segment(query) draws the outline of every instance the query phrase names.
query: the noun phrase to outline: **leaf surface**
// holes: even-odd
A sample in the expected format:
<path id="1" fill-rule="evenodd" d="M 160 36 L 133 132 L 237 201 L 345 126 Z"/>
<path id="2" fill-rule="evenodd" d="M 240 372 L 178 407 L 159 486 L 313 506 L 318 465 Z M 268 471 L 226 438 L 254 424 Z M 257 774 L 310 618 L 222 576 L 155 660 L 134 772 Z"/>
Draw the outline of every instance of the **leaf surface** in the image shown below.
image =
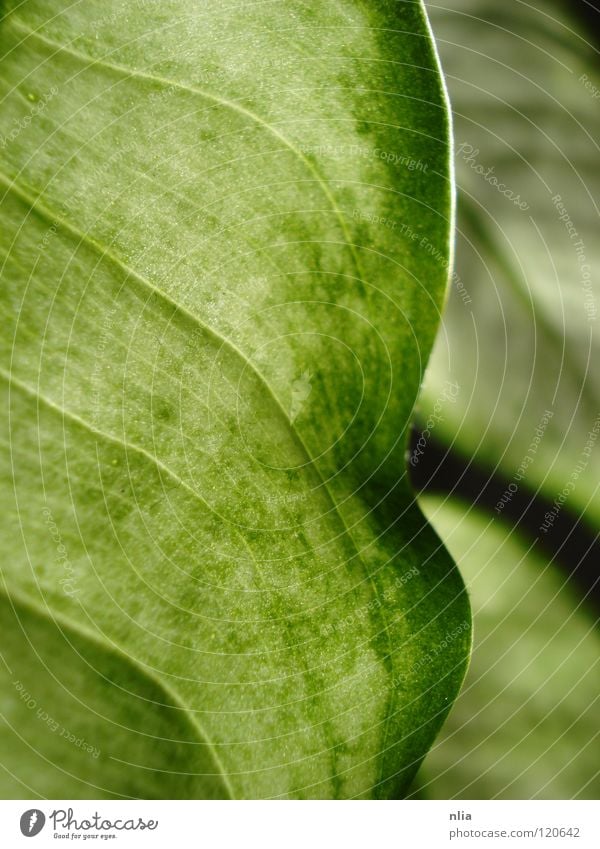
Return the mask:
<path id="1" fill-rule="evenodd" d="M 7 4 L 0 25 L 3 136 L 1 190 L 3 452 L 2 549 L 7 670 L 2 751 L 11 794 L 19 781 L 39 795 L 302 797 L 387 797 L 403 793 L 461 686 L 469 643 L 469 610 L 458 572 L 413 501 L 405 473 L 405 437 L 444 299 L 451 215 L 447 110 L 434 50 L 421 3 L 333 2 L 313 9 L 297 1 L 237 6 L 213 3 L 32 2 Z M 27 658 L 17 680 L 64 727 L 81 728 L 103 755 L 90 765 L 75 744 L 58 754 L 55 738 L 20 705 L 11 658 Z M 431 652 L 455 626 L 462 636 L 441 654 Z M 404 226 L 409 221 L 432 250 L 422 250 Z M 59 674 L 73 653 L 77 673 Z M 23 754 L 23 739 L 31 743 L 31 762 Z M 113 759 L 128 766 L 117 779 Z"/>

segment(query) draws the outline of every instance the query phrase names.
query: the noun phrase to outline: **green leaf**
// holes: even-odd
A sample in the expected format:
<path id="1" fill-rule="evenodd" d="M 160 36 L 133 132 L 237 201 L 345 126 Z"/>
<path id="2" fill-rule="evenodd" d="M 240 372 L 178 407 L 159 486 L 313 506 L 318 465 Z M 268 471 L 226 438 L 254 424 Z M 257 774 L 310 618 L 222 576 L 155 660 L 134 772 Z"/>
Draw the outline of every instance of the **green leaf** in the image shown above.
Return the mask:
<path id="1" fill-rule="evenodd" d="M 475 645 L 466 682 L 440 737 L 428 755 L 419 777 L 422 791 L 428 798 L 489 799 L 533 799 L 599 798 L 600 778 L 598 771 L 597 744 L 600 727 L 597 680 L 600 651 L 600 635 L 584 604 L 578 603 L 555 566 L 501 522 L 492 520 L 477 510 L 467 510 L 462 503 L 425 497 L 421 501 L 423 508 L 457 560 L 470 592 L 474 618 Z"/>
<path id="2" fill-rule="evenodd" d="M 5 582 L 2 756 L 8 795 L 85 796 L 388 797 L 403 793 L 446 716 L 463 677 L 470 637 L 468 603 L 457 570 L 413 501 L 404 467 L 407 429 L 444 300 L 451 217 L 447 108 L 434 50 L 421 3 L 337 1 L 310 9 L 298 2 L 236 7 L 196 2 L 52 4 L 8 2 L 0 25 L 2 110 L 2 293 L 3 475 L 1 552 Z M 102 753 L 92 764 L 80 745 L 67 745 L 36 716 L 39 709 Z M 22 707 L 22 690 L 37 703 L 34 712 Z"/>
<path id="3" fill-rule="evenodd" d="M 128 797 L 161 798 L 166 786 L 174 798 L 191 798 L 201 788 L 203 796 L 219 798 L 230 793 L 220 765 L 207 741 L 199 738 L 198 727 L 170 688 L 104 640 L 93 639 L 71 622 L 53 621 L 42 610 L 24 602 L 13 604 L 4 596 L 0 597 L 0 619 L 3 628 L 1 677 L 2 681 L 2 798 L 21 798 L 35 794 L 48 799 L 59 794 L 68 798 L 111 798 Z"/>
<path id="4" fill-rule="evenodd" d="M 434 433 L 476 463 L 499 469 L 517 487 L 541 488 L 547 499 L 584 516 L 593 528 L 600 522 L 600 501 L 597 496 L 597 444 L 600 431 L 600 386 L 594 365 L 600 355 L 597 321 L 600 308 L 600 291 L 595 271 L 600 265 L 599 219 L 600 87 L 596 54 L 560 5 L 546 2 L 500 4 L 485 0 L 456 0 L 450 9 L 431 7 L 432 24 L 437 35 L 454 112 L 456 178 L 460 193 L 455 278 L 449 305 L 429 371 L 421 416 L 426 421 L 447 381 L 460 385 L 454 403 L 445 403 Z"/>

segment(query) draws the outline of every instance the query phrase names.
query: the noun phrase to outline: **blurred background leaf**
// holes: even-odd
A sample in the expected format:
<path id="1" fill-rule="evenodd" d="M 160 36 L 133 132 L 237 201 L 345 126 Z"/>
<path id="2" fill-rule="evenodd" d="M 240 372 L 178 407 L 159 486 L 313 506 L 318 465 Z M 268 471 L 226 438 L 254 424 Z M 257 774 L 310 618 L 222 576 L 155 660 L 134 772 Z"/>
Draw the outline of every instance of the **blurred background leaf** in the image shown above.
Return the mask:
<path id="1" fill-rule="evenodd" d="M 420 776 L 421 794 L 431 798 L 491 799 L 496 798 L 599 798 L 598 737 L 600 730 L 598 679 L 600 637 L 589 614 L 569 589 L 553 563 L 546 562 L 505 525 L 476 510 L 467 510 L 462 502 L 428 497 L 421 500 L 423 508 L 457 561 L 470 591 L 474 620 L 474 650 L 465 685 L 438 740 L 427 757 Z"/>
<path id="2" fill-rule="evenodd" d="M 551 503 L 570 480 L 578 464 L 585 463 L 567 500 L 569 511 L 580 514 L 591 528 L 600 523 L 597 452 L 583 456 L 594 427 L 600 429 L 600 398 L 598 374 L 591 365 L 598 361 L 599 341 L 596 327 L 600 296 L 595 270 L 600 266 L 599 214 L 600 180 L 600 79 L 596 73 L 596 52 L 558 5 L 548 2 L 499 4 L 482 0 L 453 0 L 450 8 L 428 3 L 453 106 L 459 207 L 455 278 L 444 324 L 428 374 L 421 418 L 436 401 L 446 380 L 456 381 L 461 388 L 455 404 L 447 405 L 434 435 L 473 461 L 512 479 L 530 446 L 546 409 L 554 413 L 521 486 L 542 491 Z"/>
<path id="3" fill-rule="evenodd" d="M 454 498 L 422 496 L 422 506 L 459 564 L 471 594 L 475 622 L 473 659 L 465 687 L 423 768 L 415 794 L 430 798 L 598 798 L 598 775 L 598 663 L 600 640 L 594 621 L 598 610 L 598 574 L 600 385 L 597 371 L 600 246 L 598 237 L 600 184 L 600 79 L 594 33 L 573 13 L 584 4 L 547 2 L 497 4 L 483 0 L 454 0 L 447 5 L 427 3 L 442 60 L 454 113 L 458 199 L 456 261 L 448 307 L 421 398 L 411 457 L 415 486 L 423 492 L 454 493 Z M 600 17 L 587 3 L 588 20 Z"/>

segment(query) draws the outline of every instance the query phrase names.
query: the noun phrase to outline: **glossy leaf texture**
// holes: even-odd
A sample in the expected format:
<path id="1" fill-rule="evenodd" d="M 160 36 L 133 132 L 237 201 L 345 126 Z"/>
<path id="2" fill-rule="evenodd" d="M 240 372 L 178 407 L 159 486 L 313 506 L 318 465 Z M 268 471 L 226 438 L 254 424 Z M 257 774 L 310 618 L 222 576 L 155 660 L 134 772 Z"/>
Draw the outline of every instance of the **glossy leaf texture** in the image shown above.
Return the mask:
<path id="1" fill-rule="evenodd" d="M 600 264 L 599 223 L 600 172 L 598 168 L 600 128 L 598 54 L 564 4 L 544 2 L 501 4 L 480 0 L 460 0 L 428 6 L 438 42 L 454 112 L 456 179 L 459 193 L 456 264 L 449 306 L 432 361 L 423 400 L 422 420 L 426 421 L 447 381 L 459 386 L 453 404 L 445 404 L 435 436 L 479 466 L 498 470 L 513 486 L 542 494 L 556 512 L 566 508 L 595 529 L 600 521 L 598 442 L 600 435 L 600 384 L 598 378 L 600 294 L 596 272 Z"/>
<path id="2" fill-rule="evenodd" d="M 470 644 L 470 614 L 460 574 L 412 499 L 404 465 L 407 431 L 445 297 L 452 214 L 447 108 L 431 36 L 421 3 L 365 2 L 234 4 L 215 2 L 27 2 L 4 2 L 0 31 L 3 129 L 1 191 L 3 449 L 2 544 L 2 793 L 9 796 L 100 797 L 395 797 L 404 792 L 458 693 Z"/>

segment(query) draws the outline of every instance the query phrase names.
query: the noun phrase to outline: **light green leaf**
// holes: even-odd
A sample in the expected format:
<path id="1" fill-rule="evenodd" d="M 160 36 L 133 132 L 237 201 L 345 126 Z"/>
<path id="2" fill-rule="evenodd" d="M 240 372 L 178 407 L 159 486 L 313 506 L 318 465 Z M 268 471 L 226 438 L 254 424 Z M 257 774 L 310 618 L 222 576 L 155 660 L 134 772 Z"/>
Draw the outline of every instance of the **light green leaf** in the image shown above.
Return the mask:
<path id="1" fill-rule="evenodd" d="M 528 546 L 500 520 L 494 520 L 459 503 L 426 497 L 420 503 L 456 559 L 467 584 L 473 606 L 475 645 L 466 682 L 440 737 L 428 755 L 419 777 L 423 794 L 430 798 L 489 799 L 541 799 L 598 798 L 600 787 L 597 747 L 600 725 L 598 682 L 600 635 L 584 604 L 577 602 L 554 563 L 547 563 L 534 547 Z"/>
<path id="2" fill-rule="evenodd" d="M 432 23 L 438 39 L 454 112 L 457 183 L 460 191 L 456 269 L 450 301 L 428 375 L 422 418 L 427 419 L 448 380 L 459 385 L 455 403 L 445 404 L 435 434 L 474 461 L 500 470 L 517 487 L 541 488 L 546 498 L 585 516 L 592 528 L 600 522 L 597 446 L 600 429 L 600 385 L 594 364 L 600 355 L 597 327 L 600 304 L 597 270 L 600 265 L 600 243 L 598 239 L 600 182 L 600 128 L 598 56 L 560 6 L 546 2 L 500 4 L 485 0 L 455 0 L 448 9 L 431 4 Z"/>
<path id="3" fill-rule="evenodd" d="M 68 798 L 128 797 L 161 798 L 166 789 L 175 798 L 192 798 L 200 786 L 204 796 L 219 798 L 230 793 L 220 765 L 207 741 L 199 738 L 198 727 L 171 690 L 105 641 L 95 640 L 70 623 L 58 620 L 54 624 L 41 610 L 23 603 L 12 605 L 5 596 L 0 597 L 0 619 L 3 628 L 2 655 L 2 798 L 21 798 L 36 794 L 51 799 L 59 793 Z M 196 775 L 202 767 L 204 776 Z"/>
<path id="4" fill-rule="evenodd" d="M 2 138 L 2 383 L 4 388 L 2 550 L 5 595 L 2 755 L 8 795 L 84 796 L 389 797 L 403 793 L 440 727 L 462 681 L 470 637 L 468 604 L 458 572 L 413 501 L 405 471 L 405 436 L 444 300 L 451 220 L 447 104 L 421 3 L 338 1 L 311 8 L 300 2 L 230 6 L 219 1 L 42 3 L 7 3 L 0 26 Z M 103 753 L 92 764 L 77 744 L 67 746 L 36 717 L 38 709 Z M 35 712 L 22 707 L 22 690 L 36 701 Z M 430 249 L 420 249 L 406 221 Z"/>

